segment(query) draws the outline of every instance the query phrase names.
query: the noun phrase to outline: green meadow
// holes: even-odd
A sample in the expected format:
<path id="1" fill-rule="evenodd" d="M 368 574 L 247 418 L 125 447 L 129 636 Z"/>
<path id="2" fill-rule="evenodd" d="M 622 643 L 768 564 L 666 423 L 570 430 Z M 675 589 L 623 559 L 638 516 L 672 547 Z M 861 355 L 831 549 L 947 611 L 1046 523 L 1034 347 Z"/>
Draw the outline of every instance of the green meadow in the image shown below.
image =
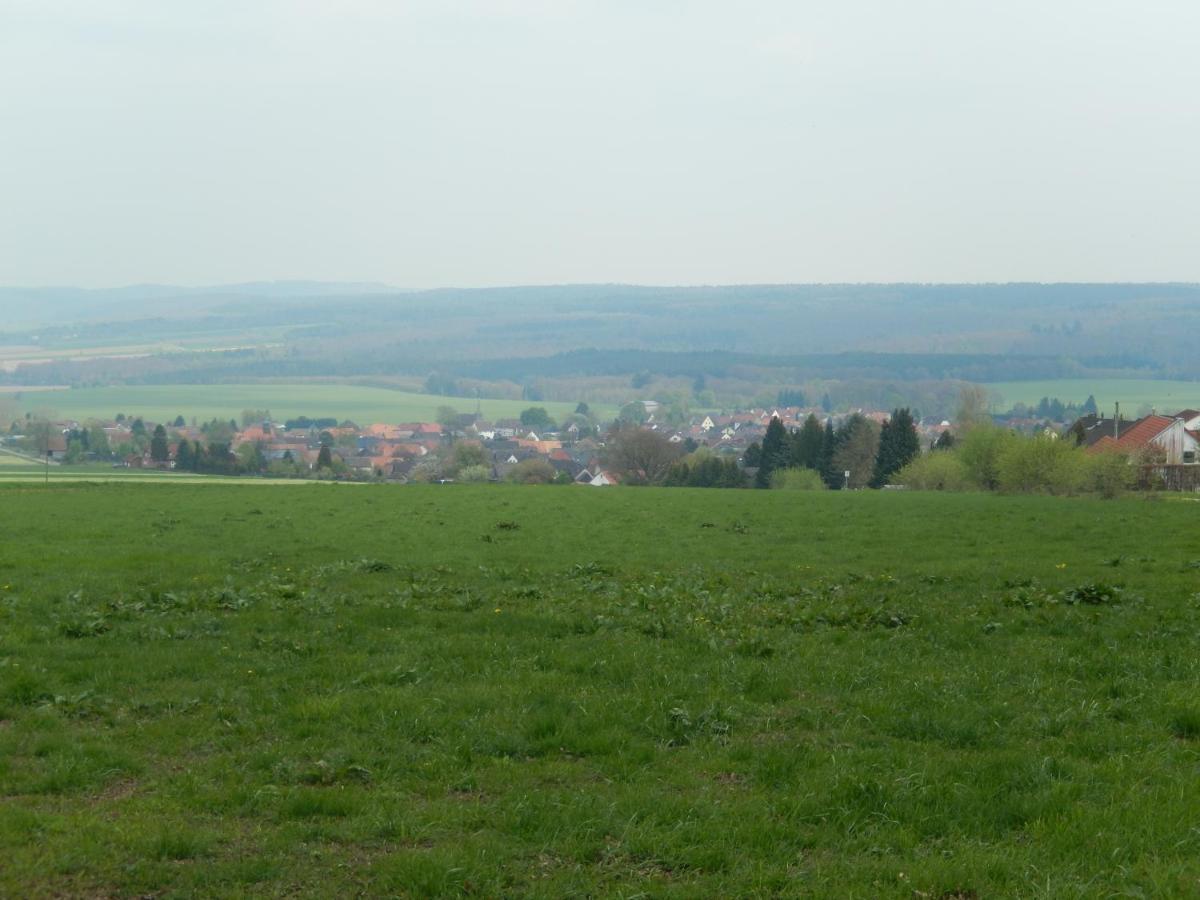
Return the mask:
<path id="1" fill-rule="evenodd" d="M 485 486 L 337 486 L 288 491 L 253 485 L 0 485 L 0 896 L 402 896 L 661 897 L 810 896 L 915 898 L 1197 896 L 1200 885 L 1200 535 L 1195 502 L 870 492 L 824 493 Z"/>
<path id="2" fill-rule="evenodd" d="M 983 385 L 998 398 L 997 409 L 1007 409 L 1019 402 L 1035 406 L 1043 397 L 1058 398 L 1064 402 L 1082 403 L 1093 394 L 1099 407 L 1107 415 L 1112 415 L 1114 403 L 1120 403 L 1124 414 L 1134 417 L 1141 406 L 1155 407 L 1164 412 L 1175 412 L 1187 408 L 1200 408 L 1200 382 L 1161 380 L 1115 379 L 1059 379 L 1039 381 L 997 382 Z"/>
<path id="3" fill-rule="evenodd" d="M 135 385 L 44 390 L 17 395 L 22 410 L 82 421 L 91 418 L 111 419 L 119 412 L 157 422 L 171 421 L 181 414 L 187 420 L 238 419 L 245 409 L 266 409 L 279 421 L 297 417 L 349 419 L 361 425 L 379 422 L 435 421 L 440 406 L 451 406 L 462 412 L 475 412 L 477 400 L 398 391 L 386 388 L 334 383 L 298 382 L 195 385 Z M 545 407 L 552 417 L 561 418 L 574 412 L 575 403 L 482 399 L 478 405 L 485 419 L 514 418 L 531 406 Z M 596 414 L 615 416 L 615 408 L 599 406 Z"/>

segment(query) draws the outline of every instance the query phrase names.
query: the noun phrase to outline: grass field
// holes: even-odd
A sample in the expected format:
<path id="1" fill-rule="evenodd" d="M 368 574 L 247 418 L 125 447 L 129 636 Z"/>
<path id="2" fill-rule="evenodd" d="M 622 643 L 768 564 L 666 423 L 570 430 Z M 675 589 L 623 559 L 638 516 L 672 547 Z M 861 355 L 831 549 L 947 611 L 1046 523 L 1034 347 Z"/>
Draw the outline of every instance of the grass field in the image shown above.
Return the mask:
<path id="1" fill-rule="evenodd" d="M 1000 398 L 998 409 L 1007 409 L 1017 402 L 1035 405 L 1044 397 L 1058 398 L 1064 402 L 1083 403 L 1090 394 L 1094 396 L 1101 410 L 1111 417 L 1115 401 L 1120 403 L 1124 414 L 1133 416 L 1141 406 L 1151 406 L 1165 412 L 1175 412 L 1187 408 L 1200 408 L 1200 382 L 1159 380 L 1111 379 L 1060 379 L 1056 380 L 988 383 L 984 386 Z"/>
<path id="2" fill-rule="evenodd" d="M 438 408 L 446 404 L 464 412 L 475 412 L 476 400 L 404 392 L 375 387 L 304 382 L 293 384 L 238 384 L 98 387 L 34 392 L 20 397 L 21 410 L 42 413 L 50 411 L 61 417 L 83 420 L 90 418 L 111 418 L 119 412 L 157 422 L 174 420 L 177 415 L 200 420 L 239 418 L 244 409 L 268 409 L 278 421 L 296 417 L 351 419 L 361 425 L 379 422 L 435 421 Z M 481 412 L 487 419 L 515 417 L 531 406 L 544 406 L 553 417 L 561 418 L 575 411 L 575 403 L 492 400 L 480 400 Z M 597 408 L 598 415 L 615 416 L 615 408 Z"/>
<path id="3" fill-rule="evenodd" d="M 121 483 L 171 484 L 222 485 L 238 487 L 319 484 L 331 483 L 313 479 L 261 478 L 203 475 L 187 473 L 145 472 L 117 469 L 108 470 L 97 467 L 84 471 L 52 467 L 47 470 L 35 466 L 26 468 L 10 467 L 0 468 L 0 482 L 17 484 L 54 483 L 96 484 Z"/>
<path id="4" fill-rule="evenodd" d="M 840 493 L 374 485 L 290 492 L 244 485 L 0 485 L 0 896 L 642 896 L 1031 897 L 1196 896 L 1200 889 L 1200 504 L 872 492 Z"/>
<path id="5" fill-rule="evenodd" d="M 0 450 L 0 467 L 7 469 L 25 468 L 34 467 L 37 465 L 33 460 L 24 456 Z"/>

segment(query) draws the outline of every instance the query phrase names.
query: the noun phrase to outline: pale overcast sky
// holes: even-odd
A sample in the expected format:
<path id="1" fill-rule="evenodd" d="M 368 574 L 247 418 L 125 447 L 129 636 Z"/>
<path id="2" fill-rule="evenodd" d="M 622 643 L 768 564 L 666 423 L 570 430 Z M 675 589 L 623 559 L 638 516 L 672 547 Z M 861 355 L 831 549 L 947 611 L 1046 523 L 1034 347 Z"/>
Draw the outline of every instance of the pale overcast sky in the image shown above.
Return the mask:
<path id="1" fill-rule="evenodd" d="M 266 279 L 376 280 L 407 287 L 575 282 L 702 283 L 835 281 L 1200 280 L 1200 2 L 1087 0 L 786 0 L 738 3 L 671 0 L 260 0 L 0 0 L 0 284 L 109 286 L 146 281 L 194 284 Z"/>

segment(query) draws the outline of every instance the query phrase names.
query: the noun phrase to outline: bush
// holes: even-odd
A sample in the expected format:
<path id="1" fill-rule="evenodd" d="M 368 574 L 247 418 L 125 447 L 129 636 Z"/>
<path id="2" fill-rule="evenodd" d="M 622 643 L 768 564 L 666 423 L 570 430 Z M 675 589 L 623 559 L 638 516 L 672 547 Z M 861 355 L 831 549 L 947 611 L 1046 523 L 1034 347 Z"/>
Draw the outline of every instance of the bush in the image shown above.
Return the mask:
<path id="1" fill-rule="evenodd" d="M 1070 442 L 1047 435 L 1039 435 L 1030 439 L 1012 439 L 1004 444 L 996 461 L 996 486 L 1007 492 L 1066 494 L 1078 493 L 1088 486 L 1088 461 L 1084 453 Z"/>
<path id="2" fill-rule="evenodd" d="M 553 466 L 545 460 L 535 458 L 531 458 L 518 463 L 507 475 L 509 481 L 516 483 L 531 484 L 548 484 L 554 481 L 557 473 Z"/>
<path id="3" fill-rule="evenodd" d="M 1011 431 L 993 425 L 981 424 L 970 428 L 958 443 L 957 453 L 969 478 L 976 486 L 989 490 L 996 489 L 999 485 L 999 462 L 1006 449 L 1019 439 Z"/>
<path id="4" fill-rule="evenodd" d="M 937 451 L 917 457 L 892 476 L 889 483 L 898 484 L 916 490 L 936 490 L 959 491 L 966 490 L 973 486 L 965 465 L 956 453 L 945 451 Z"/>
<path id="5" fill-rule="evenodd" d="M 488 481 L 491 476 L 491 468 L 485 465 L 469 465 L 459 470 L 457 474 L 457 480 L 461 482 L 470 483 L 479 483 Z"/>
<path id="6" fill-rule="evenodd" d="M 1100 453 L 1087 457 L 1086 475 L 1088 489 L 1096 492 L 1105 498 L 1113 498 L 1134 486 L 1137 478 L 1137 471 L 1125 454 L 1110 451 Z"/>
<path id="7" fill-rule="evenodd" d="M 788 468 L 777 470 L 772 474 L 770 486 L 772 489 L 812 491 L 817 490 L 826 490 L 827 486 L 817 471 L 809 468 Z"/>

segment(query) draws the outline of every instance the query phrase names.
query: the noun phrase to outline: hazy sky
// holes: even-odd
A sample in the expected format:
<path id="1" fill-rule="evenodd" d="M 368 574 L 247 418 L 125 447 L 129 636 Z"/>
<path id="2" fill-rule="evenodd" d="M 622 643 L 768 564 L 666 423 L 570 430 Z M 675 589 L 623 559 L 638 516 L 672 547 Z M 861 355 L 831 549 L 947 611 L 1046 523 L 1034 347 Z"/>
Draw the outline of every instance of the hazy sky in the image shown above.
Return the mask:
<path id="1" fill-rule="evenodd" d="M 602 281 L 670 283 L 854 281 L 1200 280 L 1200 3 L 1090 0 L 783 0 L 779 2 L 472 0 L 202 0 L 0 0 L 0 283 L 105 286 L 148 281 L 194 284 L 265 279 L 377 280 L 408 287 Z"/>

